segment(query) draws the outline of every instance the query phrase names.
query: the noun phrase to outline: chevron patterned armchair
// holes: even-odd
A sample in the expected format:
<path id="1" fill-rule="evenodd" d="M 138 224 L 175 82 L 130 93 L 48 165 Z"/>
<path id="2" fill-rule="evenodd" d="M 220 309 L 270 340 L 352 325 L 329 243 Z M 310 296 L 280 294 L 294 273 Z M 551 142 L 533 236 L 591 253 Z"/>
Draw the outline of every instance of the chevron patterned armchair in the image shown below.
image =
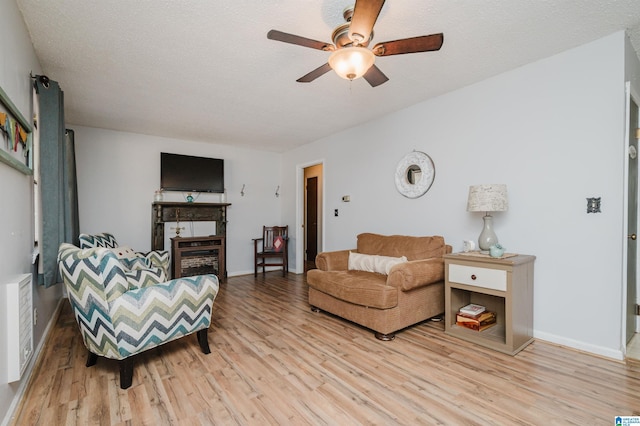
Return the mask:
<path id="1" fill-rule="evenodd" d="M 169 277 L 169 269 L 170 261 L 169 252 L 164 250 L 154 250 L 147 252 L 135 252 L 131 249 L 127 247 L 120 247 L 114 235 L 110 233 L 101 233 L 93 235 L 84 233 L 79 236 L 80 249 L 85 249 L 99 247 L 114 249 L 121 248 L 120 257 L 127 255 L 134 257 L 147 264 L 147 267 L 155 266 L 163 269 L 165 274 Z"/>
<path id="2" fill-rule="evenodd" d="M 102 248 L 81 249 L 71 244 L 64 243 L 59 247 L 58 260 L 60 270 L 76 320 L 79 326 L 83 341 L 89 352 L 87 367 L 94 365 L 98 356 L 119 360 L 120 372 L 120 387 L 125 390 L 132 385 L 134 355 L 192 333 L 196 333 L 202 353 L 209 354 L 207 331 L 211 322 L 212 306 L 219 289 L 218 278 L 214 275 L 203 275 L 166 281 L 166 276 L 160 268 L 144 269 L 128 269 L 130 265 L 119 260 L 114 249 Z"/>

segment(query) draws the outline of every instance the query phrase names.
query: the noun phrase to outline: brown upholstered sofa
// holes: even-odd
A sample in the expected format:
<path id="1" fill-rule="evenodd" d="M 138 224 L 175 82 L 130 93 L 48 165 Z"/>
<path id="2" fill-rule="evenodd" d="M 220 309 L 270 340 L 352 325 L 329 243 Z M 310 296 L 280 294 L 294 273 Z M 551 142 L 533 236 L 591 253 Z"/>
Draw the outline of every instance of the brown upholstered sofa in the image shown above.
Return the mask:
<path id="1" fill-rule="evenodd" d="M 445 244 L 444 238 L 440 236 L 417 237 L 409 236 L 387 236 L 369 233 L 364 233 L 357 236 L 357 249 L 319 253 L 316 258 L 317 269 L 308 271 L 307 280 L 309 287 L 309 303 L 314 311 L 324 310 L 373 330 L 379 340 L 392 340 L 395 336 L 395 332 L 444 312 L 444 269 L 443 254 L 452 252 L 451 246 Z M 377 265 L 379 272 L 371 272 L 371 264 Z"/>

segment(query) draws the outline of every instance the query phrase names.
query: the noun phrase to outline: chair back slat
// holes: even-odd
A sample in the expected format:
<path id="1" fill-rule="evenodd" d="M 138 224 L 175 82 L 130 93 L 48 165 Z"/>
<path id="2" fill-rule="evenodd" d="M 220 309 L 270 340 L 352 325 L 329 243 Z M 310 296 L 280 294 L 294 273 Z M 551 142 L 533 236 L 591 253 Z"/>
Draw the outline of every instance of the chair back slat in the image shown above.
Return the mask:
<path id="1" fill-rule="evenodd" d="M 283 240 L 286 241 L 288 232 L 288 226 L 263 226 L 263 251 L 278 251 L 274 245 L 274 243 L 278 237 L 282 237 Z"/>

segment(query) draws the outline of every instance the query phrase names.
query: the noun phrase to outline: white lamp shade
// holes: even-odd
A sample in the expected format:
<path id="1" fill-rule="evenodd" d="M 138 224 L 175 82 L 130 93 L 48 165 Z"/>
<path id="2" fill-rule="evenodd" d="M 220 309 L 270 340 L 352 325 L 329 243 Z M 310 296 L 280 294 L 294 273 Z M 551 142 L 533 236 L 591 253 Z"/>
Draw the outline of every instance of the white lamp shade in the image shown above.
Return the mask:
<path id="1" fill-rule="evenodd" d="M 508 210 L 507 188 L 506 184 L 484 184 L 482 185 L 474 185 L 469 187 L 469 191 L 467 207 L 467 211 L 472 212 L 477 212 L 482 211 L 486 212 L 495 211 L 504 211 Z"/>
<path id="2" fill-rule="evenodd" d="M 362 77 L 375 62 L 375 56 L 372 51 L 362 47 L 346 47 L 334 51 L 330 56 L 328 62 L 332 69 L 341 77 L 345 79 L 352 80 Z"/>

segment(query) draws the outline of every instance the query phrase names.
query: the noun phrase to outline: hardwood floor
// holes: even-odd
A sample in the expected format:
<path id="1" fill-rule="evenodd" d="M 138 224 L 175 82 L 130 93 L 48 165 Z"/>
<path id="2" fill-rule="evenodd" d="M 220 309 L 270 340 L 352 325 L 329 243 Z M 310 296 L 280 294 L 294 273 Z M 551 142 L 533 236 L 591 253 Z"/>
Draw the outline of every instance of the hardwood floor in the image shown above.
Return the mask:
<path id="1" fill-rule="evenodd" d="M 212 354 L 201 354 L 194 334 L 144 353 L 135 366 L 133 385 L 127 390 L 120 390 L 117 363 L 100 358 L 96 366 L 85 368 L 86 353 L 67 301 L 44 347 L 13 424 L 18 425 L 167 425 L 217 425 L 316 424 L 339 425 L 368 424 L 427 424 L 480 425 L 549 424 L 611 425 L 616 415 L 640 415 L 640 363 L 623 363 L 536 341 L 514 357 L 475 346 L 444 334 L 440 323 L 425 322 L 399 333 L 393 342 L 376 341 L 371 331 L 324 313 L 311 313 L 307 301 L 307 288 L 303 275 L 283 277 L 277 271 L 254 279 L 253 275 L 233 277 L 223 284 L 214 305 L 213 324 L 208 333 Z"/>

